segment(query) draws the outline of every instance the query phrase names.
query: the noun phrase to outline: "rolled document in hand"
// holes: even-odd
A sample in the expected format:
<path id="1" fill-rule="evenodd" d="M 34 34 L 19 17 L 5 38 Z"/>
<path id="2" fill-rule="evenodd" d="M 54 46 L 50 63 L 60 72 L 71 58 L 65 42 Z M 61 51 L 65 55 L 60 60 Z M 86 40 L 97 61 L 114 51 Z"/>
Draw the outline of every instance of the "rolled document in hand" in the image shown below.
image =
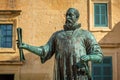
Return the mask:
<path id="1" fill-rule="evenodd" d="M 17 42 L 18 40 L 17 45 L 19 49 L 20 59 L 20 61 L 25 61 L 25 59 L 23 51 L 19 46 L 22 45 L 22 29 L 21 28 L 17 28 L 17 34 L 18 38 Z"/>

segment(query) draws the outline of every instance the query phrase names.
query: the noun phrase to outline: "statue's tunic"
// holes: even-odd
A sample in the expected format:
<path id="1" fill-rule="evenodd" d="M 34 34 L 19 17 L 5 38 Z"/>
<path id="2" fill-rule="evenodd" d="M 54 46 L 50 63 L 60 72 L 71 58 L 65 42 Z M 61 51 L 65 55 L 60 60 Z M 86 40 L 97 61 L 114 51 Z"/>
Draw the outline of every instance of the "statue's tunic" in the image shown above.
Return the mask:
<path id="1" fill-rule="evenodd" d="M 80 57 L 83 55 L 95 55 L 102 56 L 102 53 L 100 48 L 93 35 L 88 31 L 78 28 L 78 29 L 66 31 L 64 30 L 59 31 L 53 34 L 50 39 L 46 45 L 39 47 L 43 50 L 39 53 L 41 53 L 41 61 L 43 64 L 46 60 L 50 59 L 55 53 L 55 58 L 54 75 L 54 80 L 88 80 L 88 77 L 85 71 L 86 71 L 85 67 L 86 67 L 82 61 L 80 61 Z M 102 59 L 103 58 L 96 60 L 96 62 L 100 62 Z M 88 68 L 88 64 L 87 63 L 87 68 Z"/>

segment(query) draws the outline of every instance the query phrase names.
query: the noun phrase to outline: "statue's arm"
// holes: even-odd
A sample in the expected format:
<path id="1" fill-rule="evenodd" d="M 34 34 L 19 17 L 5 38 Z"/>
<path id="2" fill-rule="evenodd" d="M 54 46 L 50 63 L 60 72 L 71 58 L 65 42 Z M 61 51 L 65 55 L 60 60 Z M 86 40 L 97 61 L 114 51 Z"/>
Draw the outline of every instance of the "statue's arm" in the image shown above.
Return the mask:
<path id="1" fill-rule="evenodd" d="M 101 49 L 94 36 L 92 33 L 88 32 L 87 35 L 87 37 L 85 41 L 86 49 L 87 55 L 86 56 L 82 56 L 81 59 L 82 60 L 87 61 L 98 62 L 98 63 L 102 61 L 103 59 L 103 53 Z"/>
<path id="2" fill-rule="evenodd" d="M 102 61 L 103 57 L 103 55 L 99 54 L 91 54 L 89 55 L 90 61 L 99 63 L 100 62 Z"/>
<path id="3" fill-rule="evenodd" d="M 101 62 L 103 59 L 103 53 L 100 46 L 96 40 L 93 34 L 89 33 L 89 38 L 88 42 L 89 46 L 88 47 L 90 48 L 88 52 L 90 53 L 88 53 L 90 57 L 90 59 L 91 61 L 96 62 Z"/>
<path id="4" fill-rule="evenodd" d="M 90 53 L 89 55 L 85 55 L 81 56 L 81 60 L 85 62 L 89 61 L 96 62 L 98 63 L 102 61 L 103 57 L 103 55 L 96 54 L 92 54 L 92 56 Z"/>
<path id="5" fill-rule="evenodd" d="M 37 55 L 41 56 L 42 54 L 42 47 L 33 46 L 25 43 L 22 43 L 22 45 L 20 45 L 20 48 L 27 50 Z"/>
<path id="6" fill-rule="evenodd" d="M 46 44 L 47 45 L 41 46 L 39 47 L 30 45 L 25 43 L 21 43 L 23 44 L 18 47 L 29 51 L 39 56 L 40 56 L 41 60 L 42 64 L 43 63 L 47 60 L 51 58 L 55 52 L 55 34 L 53 34 Z"/>

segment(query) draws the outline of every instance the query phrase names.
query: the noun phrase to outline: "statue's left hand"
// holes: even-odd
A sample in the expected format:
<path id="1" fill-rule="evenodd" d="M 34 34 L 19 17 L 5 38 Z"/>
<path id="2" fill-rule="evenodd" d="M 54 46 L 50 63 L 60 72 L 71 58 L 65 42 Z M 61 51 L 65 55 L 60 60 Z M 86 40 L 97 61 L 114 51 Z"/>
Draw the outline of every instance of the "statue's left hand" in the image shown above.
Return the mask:
<path id="1" fill-rule="evenodd" d="M 85 62 L 90 61 L 90 55 L 84 55 L 80 57 L 80 60 Z"/>

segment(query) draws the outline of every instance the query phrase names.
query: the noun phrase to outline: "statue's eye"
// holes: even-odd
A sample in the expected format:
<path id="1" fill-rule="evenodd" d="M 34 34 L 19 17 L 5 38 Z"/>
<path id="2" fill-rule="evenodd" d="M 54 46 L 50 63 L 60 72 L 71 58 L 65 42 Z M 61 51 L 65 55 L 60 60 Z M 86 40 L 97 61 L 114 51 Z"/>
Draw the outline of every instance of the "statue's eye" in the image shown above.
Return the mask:
<path id="1" fill-rule="evenodd" d="M 74 14 L 69 14 L 70 16 L 74 16 Z"/>

